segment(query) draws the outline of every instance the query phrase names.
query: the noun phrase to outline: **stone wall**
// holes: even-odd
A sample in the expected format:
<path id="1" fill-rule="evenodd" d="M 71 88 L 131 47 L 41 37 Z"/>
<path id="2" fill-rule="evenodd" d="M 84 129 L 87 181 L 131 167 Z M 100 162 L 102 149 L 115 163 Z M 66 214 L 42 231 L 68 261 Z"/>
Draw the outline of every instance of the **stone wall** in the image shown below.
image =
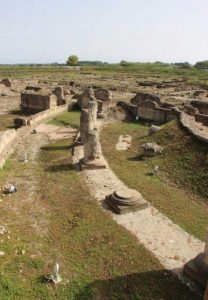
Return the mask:
<path id="1" fill-rule="evenodd" d="M 180 118 L 180 122 L 182 125 L 184 127 L 192 134 L 197 138 L 202 141 L 208 143 L 208 133 L 207 131 L 203 131 L 198 128 L 200 127 L 197 127 L 197 122 L 195 122 L 195 117 L 187 115 L 186 113 L 182 112 Z"/>
<path id="2" fill-rule="evenodd" d="M 131 103 L 129 104 L 123 101 L 119 101 L 116 105 L 122 107 L 133 119 L 137 119 L 135 118 L 138 117 L 144 120 L 151 121 L 155 122 L 160 124 L 168 122 L 175 119 L 178 119 L 180 115 L 180 111 L 179 111 L 173 107 L 171 108 L 167 108 L 161 107 L 156 103 L 148 100 L 140 104 L 139 106 Z"/>
<path id="3" fill-rule="evenodd" d="M 71 110 L 74 104 L 74 102 L 69 103 L 71 104 L 66 104 L 59 106 L 54 107 L 50 109 L 48 109 L 33 115 L 28 117 L 25 117 L 14 119 L 14 122 L 15 126 L 19 127 L 22 126 L 33 125 L 43 120 L 54 116 L 55 115 L 65 111 Z"/>
<path id="4" fill-rule="evenodd" d="M 22 93 L 21 96 L 21 108 L 24 113 L 29 114 L 34 113 L 38 113 L 38 112 L 53 108 L 57 106 L 57 97 L 54 95 L 47 95 L 34 93 L 30 92 L 32 93 Z"/>
<path id="5" fill-rule="evenodd" d="M 192 100 L 190 104 L 194 107 L 198 109 L 200 114 L 203 114 L 208 115 L 208 101 L 198 100 Z"/>
<path id="6" fill-rule="evenodd" d="M 208 115 L 202 114 L 195 114 L 195 121 L 198 122 L 202 123 L 204 126 L 208 126 Z"/>
<path id="7" fill-rule="evenodd" d="M 73 106 L 76 103 L 72 102 L 68 104 L 56 107 L 52 109 L 48 110 L 38 113 L 37 114 L 27 118 L 21 118 L 20 117 L 19 122 L 21 121 L 22 125 L 28 125 L 28 130 L 25 126 L 16 130 L 14 129 L 10 129 L 1 133 L 0 134 L 0 168 L 2 168 L 8 156 L 12 151 L 14 147 L 14 144 L 18 141 L 18 137 L 21 135 L 25 134 L 28 132 L 30 132 L 31 128 L 37 125 L 41 122 L 60 113 L 68 110 L 72 110 Z M 29 126 L 30 124 L 32 127 Z"/>
<path id="8" fill-rule="evenodd" d="M 0 168 L 2 168 L 5 162 L 6 158 L 10 152 L 10 150 L 14 142 L 16 141 L 17 137 L 17 131 L 14 129 L 10 129 L 5 131 L 0 134 Z"/>

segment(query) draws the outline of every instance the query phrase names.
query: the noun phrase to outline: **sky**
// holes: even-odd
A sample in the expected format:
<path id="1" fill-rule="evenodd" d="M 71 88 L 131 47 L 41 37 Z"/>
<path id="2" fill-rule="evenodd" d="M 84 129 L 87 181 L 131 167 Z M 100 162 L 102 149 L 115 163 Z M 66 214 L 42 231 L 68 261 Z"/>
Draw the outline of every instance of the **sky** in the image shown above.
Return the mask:
<path id="1" fill-rule="evenodd" d="M 55 62 L 64 63 L 69 55 L 76 54 L 80 60 L 98 60 L 110 62 L 120 62 L 121 60 L 147 62 L 161 61 L 166 62 L 177 62 L 188 61 L 192 63 L 203 60 L 208 60 L 208 0 L 6 0 L 0 0 L 0 63 L 50 63 Z"/>

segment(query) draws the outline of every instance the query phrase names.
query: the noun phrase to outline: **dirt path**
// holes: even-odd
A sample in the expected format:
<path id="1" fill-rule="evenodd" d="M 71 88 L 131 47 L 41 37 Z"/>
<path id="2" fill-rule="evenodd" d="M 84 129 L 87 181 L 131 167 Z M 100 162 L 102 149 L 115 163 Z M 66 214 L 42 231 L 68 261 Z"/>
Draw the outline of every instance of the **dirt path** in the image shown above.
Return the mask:
<path id="1" fill-rule="evenodd" d="M 156 256 L 166 269 L 170 270 L 181 278 L 183 277 L 182 272 L 184 264 L 204 250 L 204 243 L 189 234 L 162 214 L 151 205 L 148 208 L 140 211 L 123 215 L 112 214 L 112 216 L 116 221 L 134 234 L 140 243 L 141 243 Z M 123 182 L 120 181 L 108 166 L 107 169 L 95 170 L 87 170 L 83 171 L 86 182 L 89 186 L 92 194 L 102 205 L 105 196 L 111 193 L 116 189 L 126 187 Z M 77 163 L 79 159 L 83 157 L 83 146 L 75 147 L 74 163 Z"/>

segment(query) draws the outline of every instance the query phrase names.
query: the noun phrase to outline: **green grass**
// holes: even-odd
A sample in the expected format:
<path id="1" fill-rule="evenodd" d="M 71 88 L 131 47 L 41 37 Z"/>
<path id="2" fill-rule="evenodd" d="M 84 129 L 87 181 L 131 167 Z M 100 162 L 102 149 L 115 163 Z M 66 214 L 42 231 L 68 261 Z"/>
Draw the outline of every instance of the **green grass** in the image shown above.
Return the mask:
<path id="1" fill-rule="evenodd" d="M 66 112 L 55 117 L 47 123 L 50 124 L 51 124 L 59 126 L 70 126 L 75 128 L 79 128 L 80 120 L 80 111 L 69 111 L 71 112 Z"/>
<path id="2" fill-rule="evenodd" d="M 168 272 L 164 270 L 156 258 L 137 242 L 136 238 L 113 220 L 109 214 L 102 209 L 90 194 L 84 182 L 81 174 L 76 172 L 73 167 L 70 153 L 68 148 L 69 140 L 65 139 L 42 148 L 40 160 L 23 164 L 16 160 L 16 153 L 12 156 L 10 162 L 3 171 L 0 171 L 0 185 L 12 178 L 13 182 L 18 182 L 18 191 L 14 196 L 5 198 L 0 204 L 0 216 L 2 224 L 7 224 L 10 231 L 10 239 L 5 236 L 0 237 L 5 241 L 0 246 L 0 250 L 6 252 L 5 256 L 1 258 L 0 275 L 0 300 L 6 300 L 14 299 L 29 300 L 45 299 L 50 300 L 55 299 L 64 300 L 117 299 L 121 300 L 152 299 L 156 300 L 163 299 L 172 300 L 179 299 L 200 299 L 196 295 Z M 55 261 L 60 262 L 60 271 L 64 281 L 55 288 L 45 283 L 43 279 L 44 274 L 49 274 Z M 30 187 L 37 179 L 38 188 L 32 199 L 28 199 L 28 187 L 23 184 L 26 177 Z M 25 255 L 21 254 L 21 249 L 25 249 Z"/>
<path id="3" fill-rule="evenodd" d="M 56 79 L 64 80 L 74 80 L 79 79 L 80 75 L 84 74 L 89 75 L 117 75 L 130 76 L 141 77 L 148 80 L 148 77 L 154 77 L 154 80 L 160 76 L 160 79 L 164 79 L 176 78 L 184 76 L 188 79 L 188 84 L 199 84 L 201 87 L 208 88 L 208 80 L 206 71 L 194 68 L 184 69 L 179 68 L 173 65 L 161 63 L 136 63 L 128 66 L 122 66 L 118 64 L 114 64 L 99 66 L 83 66 L 77 71 L 68 68 L 64 66 L 0 66 L 0 77 L 22 78 L 27 77 L 39 76 L 44 77 L 48 77 L 49 81 L 54 79 L 51 77 L 56 77 Z"/>
<path id="4" fill-rule="evenodd" d="M 208 219 L 207 215 L 208 205 L 206 199 L 202 196 L 207 196 L 207 146 L 199 142 L 182 130 L 178 124 L 174 122 L 164 125 L 162 130 L 153 136 L 148 137 L 148 128 L 141 124 L 124 122 L 122 123 L 111 124 L 104 128 L 101 135 L 103 152 L 111 167 L 120 179 L 127 184 L 130 188 L 134 188 L 141 192 L 148 201 L 177 224 L 198 238 L 204 240 L 208 227 Z M 145 141 L 153 141 L 157 142 L 164 147 L 164 154 L 144 160 L 141 159 L 143 152 L 141 146 Z M 120 134 L 130 134 L 133 138 L 132 148 L 127 151 L 117 151 L 115 147 Z M 159 165 L 159 172 L 157 176 L 149 176 L 148 174 L 154 165 Z"/>

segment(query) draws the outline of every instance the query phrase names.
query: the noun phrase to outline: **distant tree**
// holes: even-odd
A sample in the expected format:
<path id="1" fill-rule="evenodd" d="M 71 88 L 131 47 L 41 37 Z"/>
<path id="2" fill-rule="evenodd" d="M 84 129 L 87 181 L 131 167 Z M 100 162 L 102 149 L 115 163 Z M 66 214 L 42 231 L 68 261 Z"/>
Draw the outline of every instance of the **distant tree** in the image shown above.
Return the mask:
<path id="1" fill-rule="evenodd" d="M 78 65 L 78 57 L 76 55 L 72 55 L 68 57 L 66 64 L 70 66 L 74 66 Z"/>
<path id="2" fill-rule="evenodd" d="M 123 60 L 120 62 L 121 67 L 122 66 L 127 66 L 128 65 L 127 61 Z"/>
<path id="3" fill-rule="evenodd" d="M 202 69 L 208 69 L 208 61 L 199 61 L 201 62 L 197 62 L 194 66 L 195 68 Z"/>
<path id="4" fill-rule="evenodd" d="M 180 62 L 178 63 L 174 63 L 174 65 L 180 68 L 190 68 L 191 66 L 189 62 Z"/>
<path id="5" fill-rule="evenodd" d="M 121 66 L 129 66 L 135 64 L 137 63 L 132 62 L 128 62 L 124 60 L 123 59 L 120 63 Z"/>

